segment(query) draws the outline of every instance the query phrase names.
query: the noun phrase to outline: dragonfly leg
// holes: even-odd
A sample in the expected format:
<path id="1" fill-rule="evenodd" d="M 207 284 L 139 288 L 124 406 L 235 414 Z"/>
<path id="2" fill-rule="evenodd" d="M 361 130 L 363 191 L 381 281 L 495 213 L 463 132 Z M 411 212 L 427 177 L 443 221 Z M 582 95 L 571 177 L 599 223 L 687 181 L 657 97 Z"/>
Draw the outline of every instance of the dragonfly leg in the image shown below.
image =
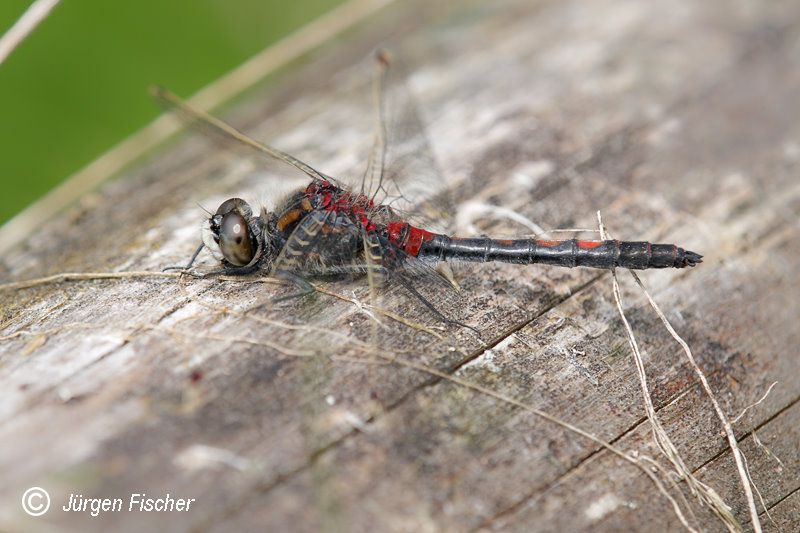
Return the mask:
<path id="1" fill-rule="evenodd" d="M 201 243 L 191 257 L 187 265 L 185 266 L 170 266 L 166 267 L 161 271 L 164 272 L 174 270 L 190 271 L 189 270 L 199 254 L 201 252 L 205 245 L 204 243 Z"/>
<path id="2" fill-rule="evenodd" d="M 409 282 L 400 278 L 399 280 L 402 285 L 415 297 L 426 306 L 431 313 L 444 323 L 453 325 L 468 329 L 475 333 L 479 340 L 483 341 L 480 331 L 473 327 L 456 320 L 447 317 L 441 312 L 430 302 Z"/>
<path id="3" fill-rule="evenodd" d="M 301 276 L 286 270 L 277 270 L 274 275 L 278 278 L 289 282 L 301 290 L 284 296 L 273 298 L 271 303 L 278 303 L 296 298 L 301 298 L 316 292 L 314 286 Z"/>

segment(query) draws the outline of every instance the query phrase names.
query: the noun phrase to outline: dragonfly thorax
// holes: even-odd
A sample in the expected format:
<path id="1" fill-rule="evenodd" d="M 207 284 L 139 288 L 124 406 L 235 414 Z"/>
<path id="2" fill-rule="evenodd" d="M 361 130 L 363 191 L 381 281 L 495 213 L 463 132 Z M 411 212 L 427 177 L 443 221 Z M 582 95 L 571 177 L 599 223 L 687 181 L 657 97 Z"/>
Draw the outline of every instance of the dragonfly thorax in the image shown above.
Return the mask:
<path id="1" fill-rule="evenodd" d="M 203 242 L 215 258 L 231 271 L 251 271 L 256 269 L 269 271 L 279 263 L 284 270 L 320 272 L 335 264 L 357 260 L 364 250 L 364 239 L 374 239 L 386 233 L 387 224 L 397 217 L 389 206 L 377 204 L 368 195 L 351 191 L 326 180 L 314 180 L 309 185 L 290 194 L 271 213 L 263 209 L 259 216 L 254 216 L 252 208 L 241 198 L 232 198 L 222 203 L 214 214 L 207 219 L 203 226 Z M 327 246 L 318 246 L 323 240 Z"/>

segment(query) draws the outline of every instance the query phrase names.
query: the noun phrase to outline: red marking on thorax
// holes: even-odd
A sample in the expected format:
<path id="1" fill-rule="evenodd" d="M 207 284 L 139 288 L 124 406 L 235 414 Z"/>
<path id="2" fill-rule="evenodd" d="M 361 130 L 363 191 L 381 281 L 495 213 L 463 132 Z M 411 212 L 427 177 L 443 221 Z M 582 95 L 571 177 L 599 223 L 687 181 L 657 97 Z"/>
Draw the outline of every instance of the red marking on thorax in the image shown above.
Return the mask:
<path id="1" fill-rule="evenodd" d="M 581 240 L 577 240 L 577 246 L 582 249 L 591 249 L 596 248 L 602 245 L 604 241 L 598 241 L 590 240 L 592 241 Z"/>
<path id="2" fill-rule="evenodd" d="M 317 197 L 321 197 L 321 205 L 325 210 L 338 213 L 349 214 L 354 218 L 368 231 L 374 231 L 377 227 L 370 219 L 368 215 L 368 210 L 374 209 L 374 202 L 369 198 L 362 194 L 353 195 L 352 193 L 343 191 L 325 180 L 319 183 L 311 183 L 306 190 L 306 196 L 310 199 Z"/>
<path id="3" fill-rule="evenodd" d="M 401 242 L 403 232 L 408 225 L 406 223 L 398 222 L 394 222 L 387 224 L 387 233 L 389 238 L 391 242 L 397 246 L 402 248 L 404 246 L 404 242 Z"/>

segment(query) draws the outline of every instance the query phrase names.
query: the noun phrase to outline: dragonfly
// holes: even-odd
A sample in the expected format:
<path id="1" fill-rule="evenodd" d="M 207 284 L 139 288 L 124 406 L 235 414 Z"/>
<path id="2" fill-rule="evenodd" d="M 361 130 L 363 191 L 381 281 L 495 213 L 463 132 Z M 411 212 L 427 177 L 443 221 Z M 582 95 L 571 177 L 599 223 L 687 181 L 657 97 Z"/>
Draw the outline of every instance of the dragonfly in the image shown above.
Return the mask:
<path id="1" fill-rule="evenodd" d="M 365 275 L 397 280 L 443 321 L 464 325 L 446 317 L 418 291 L 420 284 L 429 281 L 440 284 L 447 279 L 432 267 L 443 262 L 503 262 L 523 265 L 538 264 L 568 267 L 647 269 L 692 267 L 702 262 L 702 255 L 672 244 L 658 244 L 642 241 L 517 238 L 458 237 L 439 232 L 410 220 L 385 197 L 395 178 L 397 164 L 388 160 L 385 98 L 389 59 L 385 52 L 378 52 L 374 85 L 377 128 L 370 159 L 359 187 L 350 187 L 284 151 L 255 140 L 221 120 L 188 104 L 166 89 L 154 88 L 156 98 L 185 119 L 215 134 L 296 169 L 310 179 L 308 185 L 292 193 L 272 211 L 263 208 L 256 214 L 248 203 L 239 197 L 226 200 L 203 222 L 201 243 L 185 267 L 167 267 L 189 271 L 200 253 L 206 247 L 222 267 L 208 274 L 242 275 L 263 272 L 291 282 L 301 290 L 281 299 L 303 296 L 315 291 L 308 278 Z M 410 155 L 412 162 L 427 162 L 429 158 Z M 406 95 L 404 107 L 411 107 L 411 99 Z M 417 172 L 431 172 L 417 164 Z M 400 111 L 415 115 L 416 111 Z"/>

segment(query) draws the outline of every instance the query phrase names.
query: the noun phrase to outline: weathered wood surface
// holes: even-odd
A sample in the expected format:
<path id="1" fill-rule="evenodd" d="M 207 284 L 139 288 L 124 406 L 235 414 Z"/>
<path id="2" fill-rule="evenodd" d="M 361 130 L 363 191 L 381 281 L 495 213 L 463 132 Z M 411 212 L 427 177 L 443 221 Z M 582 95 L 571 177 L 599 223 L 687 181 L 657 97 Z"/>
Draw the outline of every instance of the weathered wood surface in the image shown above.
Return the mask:
<path id="1" fill-rule="evenodd" d="M 0 293 L 0 472 L 0 528 L 7 530 L 145 528 L 311 530 L 679 531 L 680 523 L 646 476 L 593 443 L 517 407 L 402 365 L 346 361 L 366 357 L 356 338 L 372 344 L 374 322 L 354 304 L 324 295 L 274 308 L 268 299 L 286 289 L 275 285 L 156 278 L 68 283 Z M 546 227 L 593 227 L 598 208 L 615 236 L 677 242 L 706 255 L 704 265 L 689 271 L 647 272 L 644 279 L 678 331 L 686 338 L 730 417 L 758 400 L 774 380 L 779 385 L 734 426 L 764 502 L 782 532 L 800 529 L 800 383 L 798 371 L 800 156 L 800 7 L 795 1 L 607 2 L 499 2 L 423 7 L 425 3 L 398 4 L 252 95 L 228 119 L 334 175 L 355 171 L 368 152 L 371 121 L 367 92 L 370 49 L 386 42 L 405 63 L 446 181 L 462 204 L 476 199 L 512 209 Z M 456 270 L 464 294 L 443 296 L 439 304 L 484 333 L 488 347 L 458 328 L 447 328 L 440 339 L 383 317 L 380 348 L 526 402 L 631 451 L 656 457 L 624 331 L 613 304 L 610 276 L 592 271 L 477 264 Z M 223 151 L 194 136 L 107 186 L 41 230 L 2 262 L 2 282 L 68 271 L 154 270 L 183 260 L 194 248 L 202 215 L 195 202 L 211 207 L 235 194 L 255 201 L 295 175 L 266 173 L 260 161 Z M 743 492 L 718 421 L 679 349 L 625 274 L 620 272 L 627 311 L 642 347 L 658 415 L 691 469 L 731 504 L 745 530 L 749 525 Z M 36 520 L 21 513 L 19 495 L 32 484 L 48 488 L 57 508 L 71 491 L 93 497 L 125 497 L 133 491 L 198 498 L 189 513 L 105 513 L 101 519 L 53 510 Z M 413 321 L 438 326 L 422 307 L 398 293 L 389 293 L 380 304 Z M 720 532 L 724 526 L 688 496 L 699 529 Z M 490 219 L 479 221 L 480 232 L 506 234 L 525 232 L 508 221 Z M 362 282 L 324 284 L 338 294 L 368 299 Z M 293 358 L 266 342 L 316 356 Z M 760 509 L 766 530 L 779 531 Z"/>

